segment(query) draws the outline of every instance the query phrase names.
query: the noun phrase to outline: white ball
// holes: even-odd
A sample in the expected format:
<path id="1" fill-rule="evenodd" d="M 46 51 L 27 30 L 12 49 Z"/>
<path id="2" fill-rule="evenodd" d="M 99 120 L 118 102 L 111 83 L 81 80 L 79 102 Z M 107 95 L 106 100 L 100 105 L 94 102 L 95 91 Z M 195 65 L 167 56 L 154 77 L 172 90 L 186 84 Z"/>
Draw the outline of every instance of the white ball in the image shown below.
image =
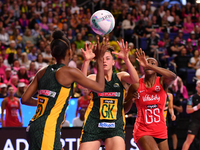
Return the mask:
<path id="1" fill-rule="evenodd" d="M 109 11 L 105 10 L 100 10 L 93 13 L 93 14 L 90 19 L 90 24 L 92 29 L 96 34 L 100 35 L 104 35 L 109 33 L 114 29 L 115 23 L 115 19 L 111 13 Z"/>

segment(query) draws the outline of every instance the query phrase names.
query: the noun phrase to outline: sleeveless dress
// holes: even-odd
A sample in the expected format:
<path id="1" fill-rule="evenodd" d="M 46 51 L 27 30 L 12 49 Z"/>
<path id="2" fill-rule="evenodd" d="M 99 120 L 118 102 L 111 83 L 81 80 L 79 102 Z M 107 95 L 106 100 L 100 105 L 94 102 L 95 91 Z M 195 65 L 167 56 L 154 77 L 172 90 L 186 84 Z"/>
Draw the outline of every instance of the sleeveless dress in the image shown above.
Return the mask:
<path id="1" fill-rule="evenodd" d="M 166 139 L 167 137 L 167 129 L 165 120 L 164 116 L 164 112 L 167 95 L 163 88 L 162 87 L 159 81 L 160 77 L 157 77 L 156 81 L 153 87 L 149 88 L 146 87 L 144 82 L 144 78 L 140 78 L 140 83 L 138 91 L 139 95 L 139 98 L 135 100 L 136 106 L 138 111 L 136 121 L 134 126 L 133 135 L 136 144 L 142 136 L 148 135 L 151 136 L 155 138 Z"/>
<path id="2" fill-rule="evenodd" d="M 21 125 L 19 121 L 18 114 L 17 109 L 18 111 L 19 105 L 18 101 L 15 97 L 13 101 L 10 100 L 8 96 L 7 98 L 7 104 L 5 108 L 6 110 L 5 123 L 5 127 L 20 127 Z"/>
<path id="3" fill-rule="evenodd" d="M 60 141 L 60 134 L 61 130 L 60 128 L 61 124 L 65 118 L 66 109 L 68 105 L 68 102 L 72 94 L 73 89 L 73 84 L 69 87 L 65 87 L 60 84 L 56 79 L 55 74 L 57 70 L 63 66 L 65 65 L 63 64 L 58 64 L 54 65 L 49 65 L 46 70 L 46 71 L 39 81 L 38 84 L 38 94 L 37 109 L 35 114 L 31 120 L 28 127 L 27 128 L 27 132 L 30 140 L 30 144 L 29 149 L 32 150 L 40 149 L 43 150 L 61 150 L 62 147 Z"/>
<path id="4" fill-rule="evenodd" d="M 107 82 L 105 78 L 105 87 L 104 92 L 100 93 L 91 92 L 91 98 L 90 103 L 86 111 L 85 116 L 85 121 L 82 130 L 81 138 L 80 139 L 81 143 L 85 142 L 94 141 L 100 139 L 104 140 L 111 137 L 118 136 L 123 137 L 121 138 L 125 139 L 125 117 L 123 105 L 124 101 L 125 93 L 125 89 L 122 84 L 120 80 L 118 78 L 116 73 L 114 73 L 113 72 L 111 81 Z"/>

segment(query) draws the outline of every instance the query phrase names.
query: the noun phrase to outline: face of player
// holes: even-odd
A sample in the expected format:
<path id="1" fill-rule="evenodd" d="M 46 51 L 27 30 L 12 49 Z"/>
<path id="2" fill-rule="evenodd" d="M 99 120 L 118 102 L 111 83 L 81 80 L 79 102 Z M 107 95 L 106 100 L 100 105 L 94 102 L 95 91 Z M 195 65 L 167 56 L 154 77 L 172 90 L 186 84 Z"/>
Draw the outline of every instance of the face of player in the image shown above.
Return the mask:
<path id="1" fill-rule="evenodd" d="M 198 93 L 200 93 L 200 83 L 196 85 L 197 94 Z"/>
<path id="2" fill-rule="evenodd" d="M 114 67 L 115 60 L 114 62 L 113 57 L 110 52 L 105 52 L 103 59 L 104 71 L 108 71 L 108 70 L 112 69 L 113 65 Z"/>
<path id="3" fill-rule="evenodd" d="M 158 66 L 158 64 L 157 60 L 156 60 L 152 58 L 148 58 L 147 61 L 149 64 L 153 65 Z M 144 68 L 145 75 L 151 75 L 155 73 L 155 71 L 148 69 Z"/>

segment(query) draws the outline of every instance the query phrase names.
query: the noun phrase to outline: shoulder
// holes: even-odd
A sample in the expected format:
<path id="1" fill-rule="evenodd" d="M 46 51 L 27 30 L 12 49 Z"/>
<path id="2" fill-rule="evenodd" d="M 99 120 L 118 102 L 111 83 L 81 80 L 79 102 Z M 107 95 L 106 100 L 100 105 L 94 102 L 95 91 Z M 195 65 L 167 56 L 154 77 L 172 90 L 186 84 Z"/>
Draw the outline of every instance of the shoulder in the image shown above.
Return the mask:
<path id="1" fill-rule="evenodd" d="M 117 73 L 117 77 L 121 80 L 122 77 L 126 76 L 130 76 L 129 73 L 128 73 L 124 71 Z"/>
<path id="2" fill-rule="evenodd" d="M 170 100 L 171 98 L 172 100 L 173 96 L 171 93 L 167 93 L 167 94 Z"/>

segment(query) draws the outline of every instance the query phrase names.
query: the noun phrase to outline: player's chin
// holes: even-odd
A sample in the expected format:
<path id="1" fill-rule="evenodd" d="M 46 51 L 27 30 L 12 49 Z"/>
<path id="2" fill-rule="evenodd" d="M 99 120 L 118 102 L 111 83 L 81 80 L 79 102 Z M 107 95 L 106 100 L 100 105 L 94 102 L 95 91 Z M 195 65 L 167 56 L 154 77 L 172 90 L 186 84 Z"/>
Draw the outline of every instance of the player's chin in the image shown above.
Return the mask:
<path id="1" fill-rule="evenodd" d="M 153 70 L 147 69 L 144 71 L 146 75 L 150 75 L 155 73 Z"/>

